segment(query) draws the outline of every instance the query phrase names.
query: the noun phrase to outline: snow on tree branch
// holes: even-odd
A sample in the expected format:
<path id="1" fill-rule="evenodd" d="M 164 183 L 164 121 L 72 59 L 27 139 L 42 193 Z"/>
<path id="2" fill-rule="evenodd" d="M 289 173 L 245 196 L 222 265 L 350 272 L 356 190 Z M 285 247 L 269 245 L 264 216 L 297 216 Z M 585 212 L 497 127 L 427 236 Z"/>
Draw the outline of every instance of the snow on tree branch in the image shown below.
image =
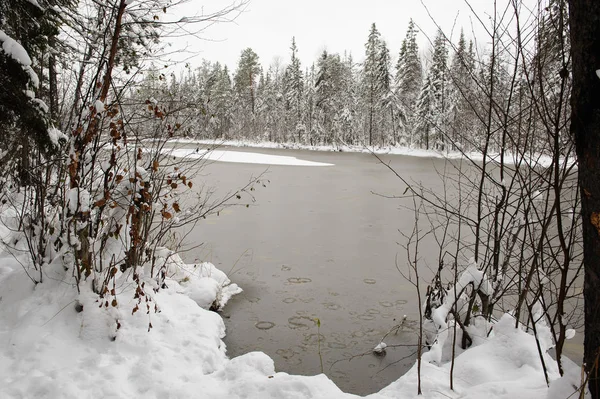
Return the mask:
<path id="1" fill-rule="evenodd" d="M 8 56 L 20 64 L 29 77 L 32 85 L 37 88 L 39 85 L 39 79 L 37 75 L 33 70 L 31 66 L 32 65 L 32 61 L 24 47 L 15 40 L 6 34 L 4 31 L 0 30 L 0 42 L 2 42 L 2 51 Z"/>

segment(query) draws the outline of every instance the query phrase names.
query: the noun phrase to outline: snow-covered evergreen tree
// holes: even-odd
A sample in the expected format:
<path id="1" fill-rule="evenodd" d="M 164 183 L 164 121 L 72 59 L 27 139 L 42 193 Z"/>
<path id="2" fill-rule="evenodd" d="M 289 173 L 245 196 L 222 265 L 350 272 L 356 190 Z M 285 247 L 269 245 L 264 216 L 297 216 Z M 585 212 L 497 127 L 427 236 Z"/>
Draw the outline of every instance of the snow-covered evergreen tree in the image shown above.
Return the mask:
<path id="1" fill-rule="evenodd" d="M 373 22 L 365 48 L 365 60 L 363 64 L 361 86 L 365 136 L 369 145 L 373 145 L 377 142 L 384 144 L 391 128 L 392 111 L 390 107 L 391 103 L 391 91 L 390 58 L 389 51 L 374 23 Z"/>
<path id="2" fill-rule="evenodd" d="M 52 150 L 52 141 L 48 133 L 48 127 L 52 124 L 53 106 L 57 101 L 56 84 L 56 74 L 50 74 L 50 83 L 54 83 L 54 88 L 44 86 L 43 76 L 45 72 L 44 55 L 51 46 L 51 42 L 58 34 L 60 19 L 53 7 L 74 7 L 71 1 L 61 0 L 51 0 L 47 11 L 34 1 L 3 0 L 0 4 L 0 131 L 2 139 L 0 145 L 0 160 L 4 166 L 0 172 L 0 177 L 17 170 L 19 182 L 28 184 L 30 179 L 29 171 L 30 165 L 38 150 L 42 153 Z"/>
<path id="3" fill-rule="evenodd" d="M 443 31 L 439 30 L 433 44 L 431 65 L 427 73 L 427 77 L 420 94 L 417 105 L 418 129 L 426 127 L 425 131 L 415 133 L 424 137 L 420 141 L 425 144 L 427 149 L 432 148 L 443 150 L 447 148 L 446 131 L 447 123 L 449 119 L 449 112 L 451 108 L 450 86 L 448 72 L 448 50 L 446 46 L 446 40 Z"/>
<path id="4" fill-rule="evenodd" d="M 256 101 L 257 97 L 256 93 L 258 81 L 262 69 L 260 65 L 258 56 L 250 47 L 242 51 L 236 72 L 234 76 L 234 84 L 236 111 L 237 130 L 238 134 L 245 136 L 256 134 L 254 123 L 256 108 Z"/>
<path id="5" fill-rule="evenodd" d="M 338 119 L 339 132 L 338 137 L 342 144 L 357 144 L 361 142 L 360 131 L 360 118 L 358 117 L 359 97 L 359 89 L 358 85 L 356 67 L 351 54 L 345 54 L 342 61 L 340 82 L 342 94 Z"/>
<path id="6" fill-rule="evenodd" d="M 362 78 L 362 83 L 363 103 L 365 118 L 365 130 L 369 145 L 373 145 L 374 140 L 378 133 L 377 113 L 381 99 L 379 87 L 379 74 L 378 67 L 380 59 L 380 34 L 373 22 L 368 39 L 365 45 L 365 60 L 363 65 Z"/>
<path id="7" fill-rule="evenodd" d="M 415 110 L 414 129 L 410 144 L 413 145 L 418 145 L 419 147 L 429 149 L 431 143 L 431 139 L 435 132 L 435 117 L 434 119 L 436 99 L 434 92 L 434 87 L 429 74 L 425 79 L 424 83 L 422 87 L 415 105 Z"/>
<path id="8" fill-rule="evenodd" d="M 316 72 L 314 62 L 309 69 L 308 67 L 305 73 L 305 80 L 303 101 L 304 115 L 304 125 L 306 128 L 307 141 L 310 145 L 314 145 L 317 134 L 316 127 L 317 127 L 316 116 L 316 104 L 317 100 L 316 85 Z"/>
<path id="9" fill-rule="evenodd" d="M 403 40 L 398 61 L 396 65 L 396 72 L 394 85 L 396 110 L 395 127 L 399 132 L 400 142 L 404 144 L 411 144 L 415 121 L 414 117 L 416 104 L 417 99 L 422 86 L 422 66 L 416 37 L 417 33 L 413 20 L 410 19 L 406 35 Z"/>
<path id="10" fill-rule="evenodd" d="M 258 105 L 257 109 L 258 119 L 258 132 L 262 135 L 261 139 L 278 142 L 288 142 L 293 138 L 289 136 L 286 126 L 286 103 L 284 95 L 284 76 L 283 69 L 277 58 L 269 67 L 265 76 L 261 75 L 261 79 L 258 88 Z"/>
<path id="11" fill-rule="evenodd" d="M 450 78 L 451 88 L 449 92 L 450 115 L 449 116 L 449 131 L 447 135 L 450 140 L 453 147 L 468 148 L 470 147 L 469 143 L 479 125 L 475 113 L 477 104 L 475 100 L 476 79 L 475 72 L 475 63 L 473 51 L 473 45 L 472 40 L 468 46 L 462 29 L 460 35 L 456 50 L 453 56 L 450 68 Z"/>
<path id="12" fill-rule="evenodd" d="M 233 102 L 231 80 L 227 66 L 222 66 L 218 62 L 213 65 L 206 87 L 206 107 L 200 112 L 206 116 L 207 130 L 207 137 L 212 138 L 224 138 L 230 129 L 233 116 L 232 111 Z"/>
<path id="13" fill-rule="evenodd" d="M 302 107 L 303 103 L 302 99 L 304 86 L 303 77 L 300 61 L 297 55 L 298 50 L 296 45 L 295 38 L 292 38 L 291 53 L 290 63 L 286 69 L 284 77 L 284 93 L 286 104 L 286 127 L 292 138 L 296 138 L 297 142 L 302 142 L 304 133 L 306 129 L 302 121 L 302 116 L 303 112 Z"/>
<path id="14" fill-rule="evenodd" d="M 317 70 L 315 80 L 315 112 L 316 132 L 318 135 L 318 143 L 329 142 L 333 123 L 335 86 L 334 79 L 334 72 L 332 66 L 332 58 L 335 57 L 330 55 L 324 50 L 317 63 Z"/>

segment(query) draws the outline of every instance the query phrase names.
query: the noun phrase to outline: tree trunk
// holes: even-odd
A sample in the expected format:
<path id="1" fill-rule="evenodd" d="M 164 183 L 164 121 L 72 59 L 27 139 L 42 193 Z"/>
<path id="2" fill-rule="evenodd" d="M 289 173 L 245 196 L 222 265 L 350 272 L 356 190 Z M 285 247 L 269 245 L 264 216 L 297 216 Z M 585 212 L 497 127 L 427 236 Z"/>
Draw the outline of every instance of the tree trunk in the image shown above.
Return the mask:
<path id="1" fill-rule="evenodd" d="M 49 40 L 50 51 L 48 67 L 49 69 L 49 99 L 50 117 L 53 122 L 56 122 L 58 115 L 58 101 L 57 82 L 56 59 L 56 51 L 55 47 L 56 43 L 56 39 L 53 35 Z"/>
<path id="2" fill-rule="evenodd" d="M 600 398 L 600 383 L 598 375 L 598 360 L 600 344 L 600 173 L 600 2 L 596 0 L 571 0 L 569 4 L 570 31 L 573 68 L 573 84 L 571 102 L 572 107 L 571 132 L 575 140 L 578 159 L 578 170 L 581 195 L 581 207 L 583 232 L 585 281 L 584 286 L 585 328 L 584 355 L 585 370 L 589 373 L 589 388 L 594 399 Z"/>

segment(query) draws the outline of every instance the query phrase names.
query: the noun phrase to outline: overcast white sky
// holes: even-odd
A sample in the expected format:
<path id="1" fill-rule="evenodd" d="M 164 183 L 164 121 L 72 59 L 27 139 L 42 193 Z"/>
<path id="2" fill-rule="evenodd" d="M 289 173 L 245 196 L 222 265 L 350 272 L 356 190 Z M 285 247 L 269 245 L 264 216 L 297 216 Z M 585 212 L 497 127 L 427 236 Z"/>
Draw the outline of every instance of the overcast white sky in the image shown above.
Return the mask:
<path id="1" fill-rule="evenodd" d="M 323 49 L 342 54 L 345 50 L 350 51 L 358 63 L 364 58 L 364 44 L 367 39 L 371 23 L 375 22 L 391 52 L 394 65 L 410 18 L 432 39 L 436 31 L 435 25 L 420 0 L 252 0 L 234 22 L 213 25 L 202 34 L 208 40 L 178 39 L 178 46 L 186 42 L 190 49 L 201 53 L 190 61 L 191 66 L 197 66 L 202 58 L 227 64 L 234 72 L 241 52 L 245 48 L 250 47 L 257 53 L 263 66 L 268 67 L 277 56 L 284 65 L 288 63 L 291 38 L 295 36 L 303 69 L 316 61 Z M 461 0 L 422 0 L 432 16 L 448 35 L 455 25 L 453 37 L 457 39 L 462 25 L 467 36 L 471 37 L 473 26 L 480 46 L 485 45 L 485 34 L 479 22 L 474 19 L 466 3 Z M 177 12 L 181 15 L 192 15 L 202 12 L 210 12 L 230 4 L 230 0 L 193 0 Z M 493 8 L 493 0 L 471 0 L 470 4 L 486 21 Z M 428 44 L 427 38 L 421 34 L 419 42 L 422 52 Z"/>

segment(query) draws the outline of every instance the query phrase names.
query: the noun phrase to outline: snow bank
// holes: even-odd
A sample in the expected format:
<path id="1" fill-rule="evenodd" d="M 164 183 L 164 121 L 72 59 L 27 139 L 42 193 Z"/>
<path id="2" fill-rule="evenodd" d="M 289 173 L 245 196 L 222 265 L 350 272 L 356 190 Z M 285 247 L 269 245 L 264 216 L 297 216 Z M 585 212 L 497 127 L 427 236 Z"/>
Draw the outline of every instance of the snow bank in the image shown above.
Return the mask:
<path id="1" fill-rule="evenodd" d="M 11 272 L 0 279 L 0 397 L 5 398 L 181 398 L 234 398 L 249 397 L 272 398 L 328 398 L 345 396 L 326 376 L 298 377 L 275 372 L 273 361 L 263 353 L 250 353 L 232 360 L 227 359 L 222 339 L 225 333 L 223 321 L 217 313 L 203 309 L 175 279 L 185 275 L 191 285 L 194 280 L 211 279 L 220 285 L 228 281 L 227 277 L 212 265 L 205 264 L 182 271 L 167 279 L 168 288 L 158 291 L 152 298 L 160 312 L 131 312 L 135 302 L 122 285 L 118 308 L 99 308 L 96 295 L 84 287 L 78 296 L 71 278 L 60 266 L 48 267 L 47 282 L 34 286 L 24 271 L 14 262 Z M 116 329 L 117 318 L 122 327 Z M 153 327 L 148 331 L 149 321 Z M 76 311 L 82 305 L 83 311 Z"/>
<path id="2" fill-rule="evenodd" d="M 238 163 L 273 165 L 304 166 L 333 166 L 333 164 L 302 160 L 295 157 L 264 154 L 247 152 L 215 150 L 197 149 L 176 149 L 172 150 L 163 150 L 171 156 L 177 157 L 195 159 L 201 158 L 214 161 Z"/>
<path id="3" fill-rule="evenodd" d="M 490 399 L 504 398 L 509 399 L 558 398 L 554 393 L 569 393 L 559 397 L 565 399 L 575 392 L 575 388 L 567 383 L 573 381 L 572 377 L 565 381 L 557 380 L 559 376 L 556 364 L 546 352 L 544 360 L 548 369 L 549 377 L 557 387 L 549 390 L 546 383 L 541 362 L 537 350 L 535 338 L 520 329 L 514 328 L 515 319 L 506 313 L 494 326 L 492 336 L 483 344 L 470 348 L 456 358 L 454 374 L 454 391 L 449 390 L 450 363 L 439 367 L 425 361 L 422 365 L 422 386 L 424 398 L 437 398 Z M 408 373 L 372 397 L 383 398 L 414 398 L 417 387 L 417 369 L 415 365 Z M 580 372 L 579 367 L 569 361 L 566 367 L 569 377 Z"/>
<path id="4" fill-rule="evenodd" d="M 443 303 L 438 307 L 432 310 L 431 318 L 435 328 L 435 339 L 429 351 L 423 355 L 422 359 L 426 362 L 433 362 L 440 365 L 442 361 L 443 349 L 451 331 L 446 321 L 450 312 L 454 306 L 456 300 L 460 298 L 462 291 L 470 284 L 487 295 L 491 294 L 491 287 L 484 273 L 478 269 L 477 265 L 473 259 L 471 259 L 469 267 L 462 273 L 455 287 L 449 290 L 446 295 Z"/>
<path id="5" fill-rule="evenodd" d="M 212 264 L 208 262 L 190 265 L 184 264 L 179 255 L 165 248 L 159 248 L 155 253 L 158 265 L 166 264 L 167 268 L 166 273 L 169 279 L 177 282 L 181 287 L 179 292 L 183 293 L 192 299 L 201 307 L 208 310 L 222 310 L 230 298 L 235 295 L 243 291 L 238 285 L 231 282 L 225 273 L 218 269 Z"/>

